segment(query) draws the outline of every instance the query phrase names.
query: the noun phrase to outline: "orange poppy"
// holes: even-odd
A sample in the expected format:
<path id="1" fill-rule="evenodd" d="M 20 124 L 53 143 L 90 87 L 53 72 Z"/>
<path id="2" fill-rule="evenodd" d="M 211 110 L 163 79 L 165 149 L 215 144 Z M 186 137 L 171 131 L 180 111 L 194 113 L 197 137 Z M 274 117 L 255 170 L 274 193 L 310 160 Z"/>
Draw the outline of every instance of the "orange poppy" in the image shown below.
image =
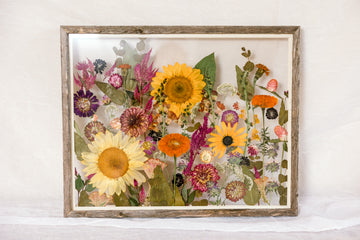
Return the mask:
<path id="1" fill-rule="evenodd" d="M 262 70 L 266 75 L 267 77 L 269 75 L 270 71 L 266 66 L 261 64 L 257 64 L 256 67 Z"/>
<path id="2" fill-rule="evenodd" d="M 167 155 L 171 157 L 175 156 L 176 157 L 177 157 L 187 152 L 190 148 L 190 142 L 189 138 L 178 133 L 173 133 L 175 134 L 169 134 L 162 138 L 161 139 L 158 144 L 159 150 L 163 152 Z"/>
<path id="3" fill-rule="evenodd" d="M 266 95 L 256 95 L 252 98 L 252 102 L 251 100 L 253 106 L 256 107 L 258 106 L 262 108 L 271 108 L 275 106 L 277 104 L 278 100 L 278 99 L 272 96 Z"/>

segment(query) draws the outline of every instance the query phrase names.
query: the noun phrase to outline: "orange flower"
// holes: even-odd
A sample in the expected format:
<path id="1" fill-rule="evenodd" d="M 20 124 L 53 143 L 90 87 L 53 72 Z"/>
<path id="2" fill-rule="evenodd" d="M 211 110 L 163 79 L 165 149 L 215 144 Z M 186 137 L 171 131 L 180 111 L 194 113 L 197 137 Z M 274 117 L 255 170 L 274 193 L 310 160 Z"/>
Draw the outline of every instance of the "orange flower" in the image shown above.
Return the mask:
<path id="1" fill-rule="evenodd" d="M 117 68 L 126 69 L 130 69 L 131 67 L 131 65 L 127 64 L 120 64 L 122 65 L 118 65 Z"/>
<path id="2" fill-rule="evenodd" d="M 190 142 L 189 138 L 180 134 L 176 133 L 172 134 L 169 134 L 164 137 L 160 140 L 158 144 L 159 150 L 163 152 L 172 158 L 173 156 L 177 157 L 187 152 L 190 148 Z"/>
<path id="3" fill-rule="evenodd" d="M 252 98 L 252 102 L 251 100 L 253 106 L 256 107 L 258 106 L 262 108 L 270 108 L 274 107 L 277 104 L 278 100 L 277 98 L 267 95 L 256 95 Z"/>
<path id="4" fill-rule="evenodd" d="M 225 108 L 224 104 L 219 101 L 217 101 L 216 104 L 219 109 L 224 110 Z"/>
<path id="5" fill-rule="evenodd" d="M 262 70 L 266 75 L 267 77 L 269 75 L 270 71 L 266 66 L 261 64 L 257 64 L 256 67 Z"/>

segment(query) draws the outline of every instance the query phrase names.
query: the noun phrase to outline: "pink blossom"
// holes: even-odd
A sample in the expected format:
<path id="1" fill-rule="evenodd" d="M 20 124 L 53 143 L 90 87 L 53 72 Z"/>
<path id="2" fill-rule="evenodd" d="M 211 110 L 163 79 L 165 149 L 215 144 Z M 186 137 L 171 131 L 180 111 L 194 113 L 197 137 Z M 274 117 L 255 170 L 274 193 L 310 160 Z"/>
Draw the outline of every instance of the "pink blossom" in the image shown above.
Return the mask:
<path id="1" fill-rule="evenodd" d="M 148 68 L 148 64 L 150 57 L 150 55 L 152 50 L 150 50 L 143 58 L 141 62 L 135 66 L 134 71 L 136 80 L 138 81 L 140 86 L 142 87 L 146 84 L 150 83 L 153 77 L 155 77 L 156 73 L 158 69 L 153 69 L 153 64 L 152 62 Z M 149 89 L 148 87 L 147 91 Z"/>
<path id="2" fill-rule="evenodd" d="M 281 141 L 285 141 L 286 139 L 286 137 L 288 134 L 287 130 L 281 126 L 280 127 L 279 125 L 275 127 L 274 130 L 275 133 Z"/>

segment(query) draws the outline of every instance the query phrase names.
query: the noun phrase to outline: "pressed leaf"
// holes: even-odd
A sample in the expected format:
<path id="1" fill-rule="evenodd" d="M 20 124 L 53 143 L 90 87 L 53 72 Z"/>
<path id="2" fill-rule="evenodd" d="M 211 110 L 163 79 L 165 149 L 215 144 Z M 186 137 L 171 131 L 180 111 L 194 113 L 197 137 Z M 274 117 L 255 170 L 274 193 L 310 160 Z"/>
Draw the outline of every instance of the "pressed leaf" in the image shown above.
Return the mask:
<path id="1" fill-rule="evenodd" d="M 185 202 L 183 200 L 178 188 L 176 186 L 175 189 L 175 206 L 185 206 Z"/>
<path id="2" fill-rule="evenodd" d="M 81 136 L 82 134 L 80 129 L 76 121 L 74 121 L 74 127 L 77 134 Z"/>
<path id="3" fill-rule="evenodd" d="M 257 184 L 253 184 L 253 188 L 249 191 L 247 191 L 243 199 L 245 203 L 245 204 L 250 205 L 254 205 L 258 203 L 260 199 L 261 195 L 256 185 Z"/>
<path id="4" fill-rule="evenodd" d="M 130 206 L 130 204 L 129 200 L 126 196 L 124 192 L 120 192 L 122 193 L 119 195 L 115 193 L 114 195 L 113 193 L 113 199 L 115 206 Z"/>
<path id="5" fill-rule="evenodd" d="M 195 69 L 199 69 L 203 75 L 204 76 L 204 80 L 206 83 L 205 89 L 207 89 L 209 93 L 210 92 L 211 92 L 214 86 L 216 74 L 216 68 L 215 57 L 214 53 L 211 53 L 211 54 L 205 57 L 201 60 L 195 65 Z"/>
<path id="6" fill-rule="evenodd" d="M 249 61 L 247 61 L 243 68 L 245 68 L 243 69 L 249 72 L 253 71 L 253 70 L 255 66 L 253 62 Z"/>
<path id="7" fill-rule="evenodd" d="M 279 123 L 281 126 L 285 124 L 288 120 L 288 112 L 289 111 L 285 110 L 285 105 L 283 100 L 281 103 L 281 105 L 279 113 Z"/>
<path id="8" fill-rule="evenodd" d="M 186 130 L 186 131 L 191 132 L 193 132 L 197 130 L 197 128 L 198 130 L 201 125 L 198 121 L 193 127 L 188 127 Z"/>
<path id="9" fill-rule="evenodd" d="M 209 203 L 207 199 L 203 199 L 199 201 L 194 201 L 192 202 L 192 206 L 208 206 Z"/>
<path id="10" fill-rule="evenodd" d="M 172 206 L 174 202 L 173 196 L 173 192 L 172 192 L 167 180 L 164 176 L 162 170 L 160 166 L 157 166 L 154 171 L 154 178 L 148 180 L 151 186 L 150 195 L 150 202 L 152 206 Z"/>
<path id="11" fill-rule="evenodd" d="M 183 186 L 182 191 L 181 193 L 184 201 L 187 202 L 188 197 L 187 193 L 187 189 L 184 187 Z"/>
<path id="12" fill-rule="evenodd" d="M 237 78 L 238 91 L 240 94 L 240 98 L 243 100 L 245 100 L 245 93 L 246 91 L 248 101 L 252 101 L 251 100 L 254 94 L 254 89 L 252 85 L 249 82 L 247 78 L 248 77 L 244 77 L 245 72 L 242 71 L 239 66 L 235 66 Z M 245 85 L 245 89 L 244 87 Z"/>
<path id="13" fill-rule="evenodd" d="M 279 174 L 278 179 L 280 183 L 286 182 L 287 180 L 287 176 L 283 175 L 284 174 Z"/>
<path id="14" fill-rule="evenodd" d="M 288 147 L 286 142 L 283 143 L 283 148 L 286 153 L 288 151 Z"/>
<path id="15" fill-rule="evenodd" d="M 285 194 L 286 196 L 287 192 L 287 188 L 283 187 L 284 186 L 280 186 L 279 185 L 278 190 L 279 195 L 284 195 Z"/>
<path id="16" fill-rule="evenodd" d="M 251 172 L 247 166 L 243 165 L 241 166 L 242 168 L 243 174 L 247 175 L 248 176 L 253 180 L 255 179 L 255 177 L 254 173 Z"/>
<path id="17" fill-rule="evenodd" d="M 286 160 L 284 160 L 281 162 L 281 166 L 282 168 L 286 168 L 287 170 L 288 166 L 288 161 Z"/>
<path id="18" fill-rule="evenodd" d="M 88 194 L 87 195 L 86 191 L 81 191 L 80 194 L 78 205 L 79 206 L 91 206 Z"/>
<path id="19" fill-rule="evenodd" d="M 277 93 L 273 91 L 270 91 L 266 88 L 262 86 L 258 86 L 257 84 L 258 87 L 272 94 L 281 99 L 283 98 Z"/>
<path id="20" fill-rule="evenodd" d="M 282 141 L 279 139 L 271 139 L 270 142 L 273 143 L 278 143 Z"/>
<path id="21" fill-rule="evenodd" d="M 86 185 L 85 190 L 85 191 L 89 192 L 93 192 L 91 191 L 95 190 L 96 187 L 95 187 L 91 184 L 90 183 Z"/>
<path id="22" fill-rule="evenodd" d="M 119 105 L 123 105 L 124 104 L 126 99 L 126 95 L 123 91 L 116 89 L 112 86 L 109 84 L 102 82 L 96 81 L 95 83 L 100 90 L 111 99 L 111 101 Z"/>
<path id="23" fill-rule="evenodd" d="M 196 194 L 194 190 L 189 196 L 188 198 L 188 202 L 186 203 L 190 203 L 188 204 L 192 203 L 195 197 L 195 193 Z"/>
<path id="24" fill-rule="evenodd" d="M 75 187 L 78 192 L 84 187 L 84 182 L 81 177 L 82 176 L 78 175 L 75 181 Z"/>
<path id="25" fill-rule="evenodd" d="M 135 198 L 130 196 L 129 199 L 130 205 L 133 206 L 139 206 L 139 201 Z"/>
<path id="26" fill-rule="evenodd" d="M 75 153 L 79 161 L 83 161 L 82 160 L 81 154 L 84 152 L 90 152 L 90 151 L 85 141 L 79 134 L 75 132 L 74 135 Z"/>
<path id="27" fill-rule="evenodd" d="M 287 195 L 281 195 L 279 200 L 279 204 L 282 205 L 287 205 Z"/>

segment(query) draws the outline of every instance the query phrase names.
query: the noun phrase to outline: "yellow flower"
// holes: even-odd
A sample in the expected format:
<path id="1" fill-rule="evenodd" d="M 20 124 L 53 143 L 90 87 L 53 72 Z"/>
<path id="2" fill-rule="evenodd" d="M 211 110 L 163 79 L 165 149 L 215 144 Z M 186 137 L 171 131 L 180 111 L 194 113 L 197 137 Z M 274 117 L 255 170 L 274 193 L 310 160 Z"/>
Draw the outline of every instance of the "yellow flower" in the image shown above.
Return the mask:
<path id="1" fill-rule="evenodd" d="M 254 116 L 255 125 L 256 124 L 260 123 L 260 121 L 256 113 Z"/>
<path id="2" fill-rule="evenodd" d="M 201 74 L 199 69 L 193 69 L 185 64 L 174 63 L 176 64 L 174 65 L 163 66 L 164 73 L 157 72 L 155 77 L 152 80 L 151 86 L 155 89 L 150 94 L 155 97 L 161 87 L 161 83 L 166 79 L 167 80 L 164 86 L 163 90 L 166 96 L 165 103 L 170 105 L 169 111 L 171 111 L 175 113 L 177 117 L 190 105 L 189 110 L 197 103 L 202 100 L 202 91 L 206 84 L 203 80 L 203 75 Z"/>
<path id="3" fill-rule="evenodd" d="M 246 120 L 246 114 L 245 109 L 242 109 L 241 111 L 241 115 L 240 113 L 239 118 L 244 119 L 242 120 Z"/>
<path id="4" fill-rule="evenodd" d="M 254 127 L 251 133 L 251 140 L 258 141 L 260 141 L 260 138 L 258 134 L 259 133 L 257 129 L 255 128 Z"/>
<path id="5" fill-rule="evenodd" d="M 241 134 L 245 129 L 246 128 L 241 128 L 237 130 L 236 130 L 238 123 L 235 123 L 233 127 L 232 128 L 229 122 L 227 126 L 226 126 L 225 122 L 221 122 L 221 129 L 220 126 L 216 125 L 215 128 L 217 130 L 218 134 L 212 133 L 209 134 L 214 137 L 208 139 L 209 142 L 211 142 L 210 147 L 214 149 L 211 150 L 213 151 L 215 156 L 218 155 L 220 159 L 223 156 L 225 152 L 227 147 L 232 146 L 236 147 L 236 149 L 232 152 L 236 152 L 243 153 L 243 151 L 240 147 L 245 145 L 247 135 L 246 133 L 242 134 Z"/>
<path id="6" fill-rule="evenodd" d="M 144 163 L 147 159 L 139 142 L 135 138 L 124 135 L 120 132 L 114 135 L 108 131 L 105 133 L 98 133 L 92 143 L 88 145 L 90 152 L 83 152 L 82 155 L 83 160 L 81 163 L 87 167 L 82 171 L 86 172 L 86 176 L 96 174 L 91 178 L 90 183 L 99 190 L 99 195 L 105 193 L 108 195 L 119 194 L 126 191 L 126 186 L 130 185 L 134 186 L 134 180 L 141 184 L 147 180 L 140 172 L 143 168 Z"/>

